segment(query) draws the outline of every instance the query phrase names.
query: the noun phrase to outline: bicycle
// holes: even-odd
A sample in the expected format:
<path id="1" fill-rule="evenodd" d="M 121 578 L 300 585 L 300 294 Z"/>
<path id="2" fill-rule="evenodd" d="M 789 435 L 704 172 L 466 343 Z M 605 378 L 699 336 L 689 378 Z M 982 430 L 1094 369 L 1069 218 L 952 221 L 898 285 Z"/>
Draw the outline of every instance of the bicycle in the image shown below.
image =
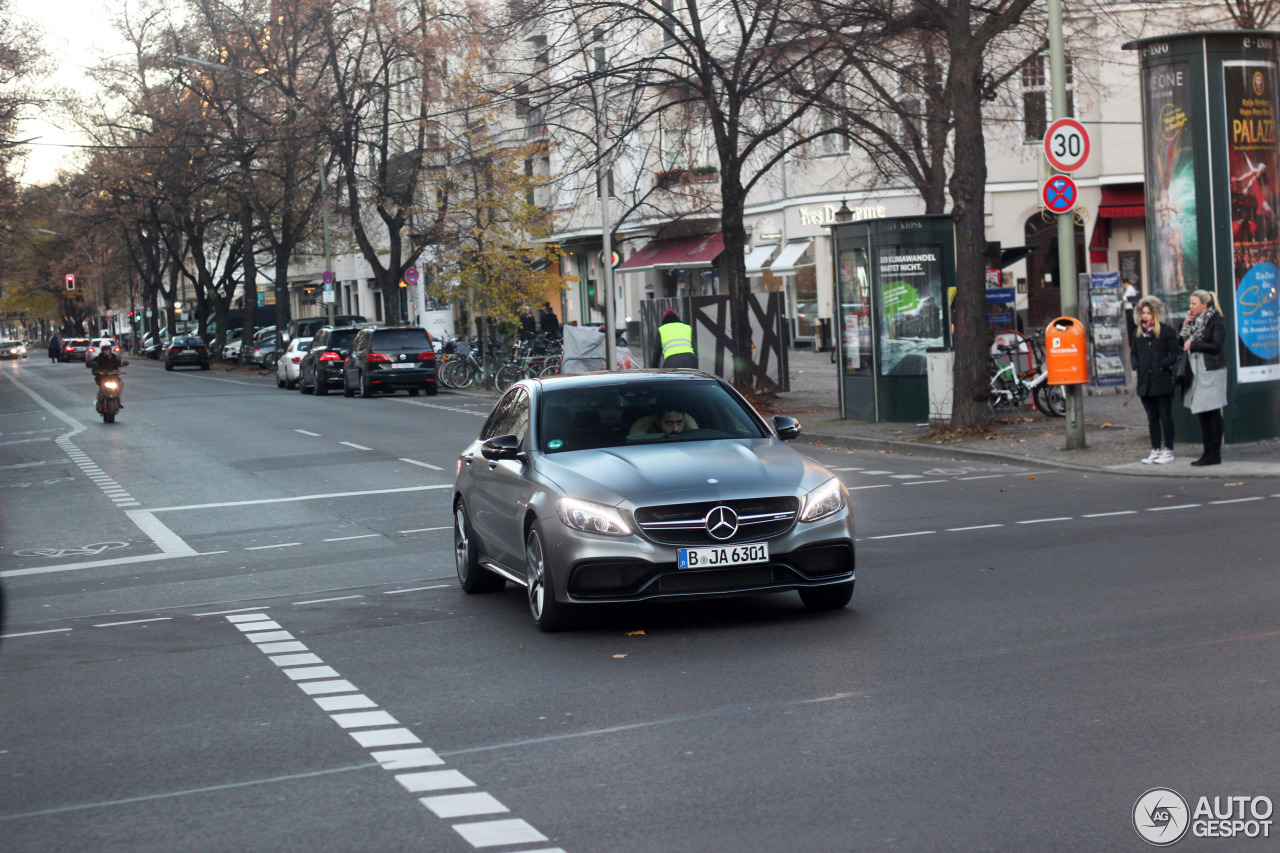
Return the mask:
<path id="1" fill-rule="evenodd" d="M 504 392 L 512 385 L 524 378 L 552 375 L 560 372 L 560 344 L 544 336 L 536 339 L 517 341 L 495 377 L 495 385 L 500 392 Z"/>
<path id="2" fill-rule="evenodd" d="M 1062 386 L 1048 384 L 1043 354 L 1035 339 L 1017 335 L 1014 344 L 1005 344 L 998 341 L 992 346 L 994 350 L 1005 357 L 1007 363 L 1001 364 L 995 352 L 989 358 L 989 364 L 993 372 L 989 383 L 981 389 L 993 418 L 1001 408 L 1015 408 L 1024 404 L 1029 396 L 1039 411 L 1047 417 L 1066 417 L 1065 394 Z M 1018 370 L 1018 362 L 1025 357 L 1030 364 L 1033 355 L 1034 365 L 1026 369 Z"/>

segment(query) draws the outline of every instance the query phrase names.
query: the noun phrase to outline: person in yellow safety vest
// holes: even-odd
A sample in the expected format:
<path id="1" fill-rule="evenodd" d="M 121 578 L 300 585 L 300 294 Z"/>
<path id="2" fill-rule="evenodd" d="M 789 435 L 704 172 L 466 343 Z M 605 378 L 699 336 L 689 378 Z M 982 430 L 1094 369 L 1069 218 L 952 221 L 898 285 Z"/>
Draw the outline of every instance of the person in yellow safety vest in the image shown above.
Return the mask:
<path id="1" fill-rule="evenodd" d="M 660 366 L 664 368 L 698 368 L 698 362 L 693 345 L 693 331 L 691 326 L 680 321 L 678 314 L 673 309 L 667 309 L 662 316 L 659 328 L 659 345 L 651 360 L 653 367 Z"/>

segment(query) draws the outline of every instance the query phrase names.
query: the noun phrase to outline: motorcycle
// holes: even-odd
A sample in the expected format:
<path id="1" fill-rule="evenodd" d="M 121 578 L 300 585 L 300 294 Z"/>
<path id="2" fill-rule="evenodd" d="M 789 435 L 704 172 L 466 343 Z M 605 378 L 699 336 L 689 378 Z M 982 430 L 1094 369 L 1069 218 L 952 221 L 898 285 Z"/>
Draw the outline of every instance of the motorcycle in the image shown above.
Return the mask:
<path id="1" fill-rule="evenodd" d="M 105 423 L 109 424 L 114 423 L 116 415 L 120 408 L 121 380 L 121 373 L 109 373 L 99 376 L 99 389 L 97 403 L 97 410 L 101 415 Z"/>

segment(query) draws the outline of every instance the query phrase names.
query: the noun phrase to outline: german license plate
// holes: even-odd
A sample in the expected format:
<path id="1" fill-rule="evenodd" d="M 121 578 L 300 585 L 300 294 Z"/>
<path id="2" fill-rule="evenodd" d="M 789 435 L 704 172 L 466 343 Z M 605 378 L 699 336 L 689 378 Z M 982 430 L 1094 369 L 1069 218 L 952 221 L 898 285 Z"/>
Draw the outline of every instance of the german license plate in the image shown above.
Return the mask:
<path id="1" fill-rule="evenodd" d="M 411 363 L 396 363 L 389 365 L 391 368 L 398 369 L 410 369 L 417 368 L 418 364 L 415 362 Z"/>
<path id="2" fill-rule="evenodd" d="M 767 562 L 769 558 L 767 543 L 760 544 L 703 548 L 678 549 L 678 568 L 683 569 L 699 569 Z"/>

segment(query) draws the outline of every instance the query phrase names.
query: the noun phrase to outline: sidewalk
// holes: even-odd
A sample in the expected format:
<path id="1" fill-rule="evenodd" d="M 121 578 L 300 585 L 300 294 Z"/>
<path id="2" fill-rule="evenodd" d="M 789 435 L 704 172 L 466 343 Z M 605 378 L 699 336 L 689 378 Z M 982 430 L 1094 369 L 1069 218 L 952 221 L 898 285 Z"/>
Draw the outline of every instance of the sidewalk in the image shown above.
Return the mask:
<path id="1" fill-rule="evenodd" d="M 827 352 L 790 351 L 791 391 L 776 395 L 769 404 L 775 413 L 797 416 L 804 428 L 800 442 L 867 448 L 933 456 L 1032 460 L 1051 466 L 1145 476 L 1235 478 L 1280 477 L 1280 439 L 1223 446 L 1223 464 L 1202 469 L 1188 464 L 1202 453 L 1200 443 L 1175 443 L 1175 462 L 1152 466 L 1140 462 L 1150 451 L 1146 417 L 1141 401 L 1134 395 L 1102 389 L 1084 398 L 1086 449 L 1069 451 L 1065 449 L 1065 420 L 1046 418 L 1033 408 L 1005 416 L 984 434 L 935 437 L 927 424 L 872 423 L 840 419 L 837 394 L 838 373 Z"/>

